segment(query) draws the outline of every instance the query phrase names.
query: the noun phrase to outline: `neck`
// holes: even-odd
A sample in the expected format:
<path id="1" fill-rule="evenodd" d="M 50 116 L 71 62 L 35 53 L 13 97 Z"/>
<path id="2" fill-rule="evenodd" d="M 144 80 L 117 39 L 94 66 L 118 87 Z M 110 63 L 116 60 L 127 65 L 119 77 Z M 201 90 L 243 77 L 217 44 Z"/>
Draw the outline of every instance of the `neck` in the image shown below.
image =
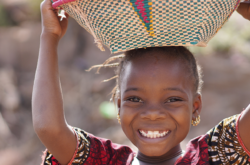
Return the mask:
<path id="1" fill-rule="evenodd" d="M 143 162 L 147 164 L 160 164 L 164 163 L 164 164 L 168 162 L 174 162 L 181 156 L 182 152 L 180 145 L 179 145 L 175 147 L 163 155 L 159 156 L 148 156 L 143 154 L 139 151 L 138 150 L 137 159 L 141 162 Z"/>

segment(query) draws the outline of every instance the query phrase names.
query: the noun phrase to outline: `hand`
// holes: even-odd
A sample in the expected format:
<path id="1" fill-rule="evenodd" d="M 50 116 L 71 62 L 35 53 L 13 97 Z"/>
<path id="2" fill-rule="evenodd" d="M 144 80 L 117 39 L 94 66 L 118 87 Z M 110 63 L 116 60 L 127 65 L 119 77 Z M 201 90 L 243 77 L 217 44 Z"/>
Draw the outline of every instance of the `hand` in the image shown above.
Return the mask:
<path id="1" fill-rule="evenodd" d="M 59 39 L 63 37 L 66 32 L 68 23 L 67 17 L 68 17 L 66 13 L 66 18 L 61 21 L 60 22 L 60 17 L 58 17 L 58 10 L 54 9 L 52 6 L 51 0 L 45 0 L 41 3 L 41 7 L 42 23 L 42 33 L 48 33 L 54 35 Z"/>
<path id="2" fill-rule="evenodd" d="M 250 20 L 250 1 L 249 0 L 245 0 L 245 2 L 240 3 L 240 6 L 238 7 L 237 12 L 240 14 L 246 19 Z"/>

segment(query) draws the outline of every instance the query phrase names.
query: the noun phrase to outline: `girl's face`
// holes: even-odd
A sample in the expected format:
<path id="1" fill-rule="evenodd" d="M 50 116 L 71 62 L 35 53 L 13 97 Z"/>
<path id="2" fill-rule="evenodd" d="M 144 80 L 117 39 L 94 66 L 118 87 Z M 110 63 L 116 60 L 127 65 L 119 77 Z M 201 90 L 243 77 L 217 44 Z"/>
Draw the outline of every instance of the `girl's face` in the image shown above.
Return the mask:
<path id="1" fill-rule="evenodd" d="M 175 147 L 179 147 L 179 143 L 185 138 L 189 131 L 192 118 L 195 119 L 201 108 L 201 97 L 194 92 L 193 76 L 189 72 L 184 63 L 175 59 L 172 59 L 158 53 L 153 55 L 147 55 L 141 58 L 135 58 L 131 61 L 127 62 L 122 73 L 120 88 L 120 97 L 118 100 L 118 105 L 121 121 L 121 125 L 124 132 L 130 140 L 139 150 L 143 154 L 147 156 L 160 156 L 167 153 L 171 154 L 171 152 Z"/>

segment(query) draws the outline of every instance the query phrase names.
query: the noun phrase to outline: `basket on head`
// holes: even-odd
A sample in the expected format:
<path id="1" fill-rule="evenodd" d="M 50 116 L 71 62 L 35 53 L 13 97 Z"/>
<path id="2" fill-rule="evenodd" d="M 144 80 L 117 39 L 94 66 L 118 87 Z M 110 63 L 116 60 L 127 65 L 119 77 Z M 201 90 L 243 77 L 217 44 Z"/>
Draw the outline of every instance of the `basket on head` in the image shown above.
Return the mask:
<path id="1" fill-rule="evenodd" d="M 103 44 L 110 48 L 111 52 L 114 53 L 145 47 L 164 46 L 206 46 L 207 42 L 211 39 L 235 10 L 238 6 L 241 0 L 54 0 L 53 6 L 54 8 L 61 7 L 83 27 L 94 36 L 96 42 L 101 50 L 104 50 L 101 44 Z"/>

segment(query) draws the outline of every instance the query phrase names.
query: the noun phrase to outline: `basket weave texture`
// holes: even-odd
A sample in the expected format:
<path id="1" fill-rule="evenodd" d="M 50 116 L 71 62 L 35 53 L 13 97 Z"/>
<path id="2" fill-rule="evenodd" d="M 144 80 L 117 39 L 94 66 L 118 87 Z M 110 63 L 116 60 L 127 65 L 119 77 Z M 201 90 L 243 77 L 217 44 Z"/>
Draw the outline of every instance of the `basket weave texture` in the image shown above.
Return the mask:
<path id="1" fill-rule="evenodd" d="M 139 48 L 161 46 L 205 46 L 208 42 L 217 32 L 236 9 L 238 6 L 241 0 L 58 0 L 54 2 L 53 7 L 57 7 L 59 5 L 84 28 L 93 35 L 98 46 L 103 51 L 102 44 L 103 44 L 110 48 L 112 53 L 116 53 Z"/>

